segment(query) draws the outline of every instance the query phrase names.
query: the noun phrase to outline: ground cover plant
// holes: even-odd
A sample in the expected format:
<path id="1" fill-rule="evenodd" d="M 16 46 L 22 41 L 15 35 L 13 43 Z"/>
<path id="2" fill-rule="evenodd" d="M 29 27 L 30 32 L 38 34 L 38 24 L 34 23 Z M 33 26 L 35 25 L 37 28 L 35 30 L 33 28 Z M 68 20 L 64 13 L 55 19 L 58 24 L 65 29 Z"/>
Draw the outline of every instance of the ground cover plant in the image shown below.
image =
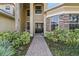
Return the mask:
<path id="1" fill-rule="evenodd" d="M 0 56 L 13 56 L 13 55 L 17 56 L 21 55 L 25 55 L 30 43 L 30 36 L 28 32 L 0 32 Z"/>
<path id="2" fill-rule="evenodd" d="M 46 35 L 46 41 L 49 47 L 51 52 L 52 52 L 53 55 L 58 56 L 74 56 L 79 55 L 79 29 L 71 30 L 67 30 L 57 29 L 51 32 L 47 32 Z"/>

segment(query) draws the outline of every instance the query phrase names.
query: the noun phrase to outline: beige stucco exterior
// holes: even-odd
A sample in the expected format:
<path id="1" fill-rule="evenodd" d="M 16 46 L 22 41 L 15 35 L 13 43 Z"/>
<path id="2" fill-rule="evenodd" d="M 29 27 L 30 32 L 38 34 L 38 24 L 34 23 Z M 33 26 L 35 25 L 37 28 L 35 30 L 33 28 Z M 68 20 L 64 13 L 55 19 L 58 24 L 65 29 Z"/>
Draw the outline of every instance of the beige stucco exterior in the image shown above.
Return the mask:
<path id="1" fill-rule="evenodd" d="M 11 31 L 15 31 L 15 22 L 13 14 L 14 15 L 13 11 L 14 9 L 15 8 L 11 6 L 14 4 L 3 3 L 0 3 L 0 32 Z M 6 10 L 6 6 L 10 7 L 10 10 Z"/>
<path id="2" fill-rule="evenodd" d="M 47 9 L 47 4 L 45 3 L 46 4 L 42 3 L 25 3 L 17 4 L 19 3 L 14 4 L 10 4 L 6 3 L 5 5 L 5 3 L 1 3 L 0 5 L 0 9 L 4 10 L 2 11 L 7 11 L 3 13 L 0 13 L 0 26 L 1 30 L 0 28 L 1 33 L 3 31 L 19 31 L 17 32 L 22 31 L 27 31 L 27 22 L 31 23 L 30 24 L 30 30 L 29 30 L 31 34 L 32 37 L 35 33 L 35 25 L 36 23 L 40 23 L 44 24 L 44 17 L 45 19 L 44 14 L 45 9 Z M 42 13 L 40 14 L 35 14 L 35 6 L 41 6 L 42 8 Z M 6 6 L 9 6 L 10 8 L 9 12 L 11 13 L 9 14 L 5 13 L 9 11 L 6 10 Z M 30 16 L 27 16 L 27 10 L 30 10 Z M 14 18 L 14 13 L 13 12 L 15 11 L 15 21 Z M 15 6 L 14 7 L 14 5 L 15 5 Z M 14 9 L 15 9 L 16 10 L 14 10 Z M 10 14 L 11 14 L 11 15 L 10 16 Z M 44 28 L 44 25 L 43 26 Z"/>
<path id="3" fill-rule="evenodd" d="M 35 10 L 35 6 L 42 6 L 42 13 L 40 14 L 35 14 L 35 11 L 34 12 L 34 22 L 37 23 L 43 23 L 44 21 L 43 22 L 44 16 L 44 4 L 37 4 L 35 5 L 34 3 L 34 10 Z"/>
<path id="4" fill-rule="evenodd" d="M 45 11 L 46 17 L 45 15 L 47 21 L 50 16 L 51 19 L 53 16 L 59 16 L 58 23 L 58 28 L 65 29 L 69 29 L 69 20 L 70 22 L 69 14 L 79 14 L 79 3 L 62 3 L 64 4 L 60 4 L 60 5 L 50 9 L 46 10 Z M 61 15 L 62 15 L 62 16 L 61 17 Z M 53 20 L 54 19 L 52 19 L 52 20 Z M 50 21 L 50 20 L 49 19 L 49 21 Z M 48 23 L 49 22 L 47 22 L 47 23 Z M 48 32 L 48 29 L 47 30 Z"/>
<path id="5" fill-rule="evenodd" d="M 43 24 L 41 26 L 43 27 L 43 31 L 44 35 L 47 31 L 51 31 L 51 23 L 52 17 L 58 15 L 59 17 L 58 23 L 58 27 L 64 28 L 68 29 L 69 28 L 69 24 L 68 26 L 67 23 L 64 23 L 62 22 L 65 21 L 64 19 L 66 19 L 66 21 L 67 22 L 69 21 L 69 14 L 79 14 L 79 4 L 77 3 L 64 3 L 57 6 L 53 8 L 49 9 L 47 7 L 47 3 L 18 3 L 14 4 L 15 6 L 16 7 L 12 9 L 11 7 L 11 9 L 12 13 L 14 9 L 15 9 L 15 21 L 12 15 L 9 15 L 5 16 L 1 14 L 0 19 L 1 19 L 0 22 L 2 22 L 0 26 L 4 27 L 1 29 L 0 30 L 3 31 L 8 31 L 10 28 L 10 32 L 11 30 L 14 31 L 18 31 L 16 32 L 25 31 L 27 32 L 28 30 L 27 31 L 28 24 L 26 23 L 29 23 L 29 27 L 30 27 L 29 31 L 31 36 L 34 36 L 36 31 L 36 23 L 37 24 Z M 35 6 L 41 6 L 42 8 L 42 13 L 40 14 L 36 14 L 35 11 Z M 0 4 L 3 6 L 0 6 L 0 8 L 6 7 L 5 6 L 5 4 L 4 4 Z M 29 10 L 30 16 L 27 16 L 27 12 L 28 14 L 27 10 Z M 8 4 L 6 4 L 6 5 L 10 5 Z M 6 26 L 3 25 L 4 23 L 5 25 Z M 65 18 L 63 17 L 67 17 Z M 40 27 L 38 25 L 37 26 Z M 62 15 L 64 16 L 61 16 Z M 6 29 L 7 28 L 9 29 Z"/>
<path id="6" fill-rule="evenodd" d="M 46 6 L 47 4 L 44 5 L 43 3 L 30 3 L 30 4 L 29 3 L 24 3 L 24 4 L 16 4 L 16 8 L 18 7 L 18 9 L 15 10 L 15 14 L 16 16 L 15 16 L 15 19 L 17 23 L 16 23 L 15 27 L 18 28 L 18 27 L 21 27 L 19 28 L 20 29 L 20 31 L 24 31 L 24 30 L 27 31 L 27 22 L 29 22 L 30 23 L 30 30 L 29 30 L 31 34 L 32 37 L 35 34 L 35 25 L 36 23 L 43 23 L 44 24 L 44 9 L 48 7 Z M 41 6 L 42 7 L 42 13 L 41 14 L 35 14 L 35 6 Z M 30 16 L 27 16 L 27 10 L 30 10 Z M 18 24 L 17 20 L 19 20 L 20 26 Z M 17 17 L 17 15 L 20 15 Z M 17 31 L 18 29 L 16 30 Z M 20 8 L 19 8 L 20 7 Z M 20 12 L 19 11 L 20 11 Z M 18 12 L 19 12 L 19 13 Z M 20 14 L 19 14 L 20 13 Z M 19 16 L 20 16 L 20 17 Z M 44 25 L 43 25 L 44 26 Z M 18 26 L 18 27 L 17 26 Z"/>
<path id="7" fill-rule="evenodd" d="M 79 3 L 65 3 L 61 4 L 58 6 L 54 8 L 49 9 L 45 11 L 47 14 L 46 18 L 47 17 L 50 17 L 56 15 L 69 13 L 79 13 Z"/>
<path id="8" fill-rule="evenodd" d="M 20 23 L 22 23 L 23 22 L 23 24 L 20 25 L 22 26 L 21 28 L 23 29 L 22 27 L 25 26 L 24 29 L 27 31 L 26 28 L 27 27 L 27 22 L 29 22 L 30 23 L 30 32 L 32 36 L 35 34 L 35 23 L 43 23 L 43 30 L 44 30 L 44 35 L 47 31 L 51 31 L 51 20 L 52 18 L 51 17 L 55 16 L 55 15 L 63 15 L 64 18 L 66 15 L 71 13 L 71 14 L 75 14 L 76 13 L 78 14 L 79 13 L 79 4 L 78 3 L 64 3 L 59 5 L 59 6 L 56 6 L 56 7 L 49 9 L 47 8 L 47 4 L 46 3 L 41 3 L 39 4 L 39 3 L 30 3 L 30 4 L 28 4 L 26 3 L 26 4 L 22 4 L 23 6 L 25 6 L 25 7 L 23 7 L 24 9 L 23 10 L 22 13 L 25 13 L 23 14 L 24 18 L 23 19 L 21 19 L 22 21 Z M 42 13 L 41 14 L 35 14 L 35 7 L 36 5 L 40 6 L 41 5 L 42 6 Z M 65 18 L 61 19 L 59 18 L 59 20 L 58 19 L 59 23 L 58 23 L 58 27 L 62 27 L 62 28 L 69 28 L 68 25 L 65 23 L 63 24 L 63 26 L 62 25 L 61 23 L 62 22 L 62 20 L 65 21 L 65 20 L 63 20 Z M 30 10 L 30 16 L 29 17 L 27 16 L 27 10 Z M 69 20 L 69 18 L 66 18 L 67 21 Z M 21 4 L 18 5 L 21 6 Z M 19 11 L 22 10 L 20 9 Z M 26 5 L 28 5 L 28 7 Z M 21 13 L 20 15 L 22 15 Z M 23 20 L 23 19 L 25 19 Z M 23 21 L 24 21 L 24 22 Z M 23 25 L 24 24 L 24 25 Z M 63 27 L 64 26 L 64 27 Z"/>
<path id="9" fill-rule="evenodd" d="M 10 31 L 14 31 L 15 29 L 15 22 L 13 18 L 8 17 L 5 15 L 0 14 L 0 32 Z"/>

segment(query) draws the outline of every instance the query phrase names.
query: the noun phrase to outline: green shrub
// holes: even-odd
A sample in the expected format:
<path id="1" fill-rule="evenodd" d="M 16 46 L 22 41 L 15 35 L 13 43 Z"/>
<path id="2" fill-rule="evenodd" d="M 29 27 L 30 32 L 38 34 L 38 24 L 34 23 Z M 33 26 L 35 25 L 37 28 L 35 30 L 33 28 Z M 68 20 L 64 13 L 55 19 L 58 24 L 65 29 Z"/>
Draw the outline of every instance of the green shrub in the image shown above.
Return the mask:
<path id="1" fill-rule="evenodd" d="M 0 32 L 0 40 L 7 40 L 11 41 L 12 37 L 11 32 Z"/>
<path id="2" fill-rule="evenodd" d="M 12 47 L 9 41 L 5 40 L 1 41 L 3 40 L 0 40 L 0 56 L 10 56 L 15 54 L 15 51 Z"/>
<path id="3" fill-rule="evenodd" d="M 46 38 L 50 40 L 52 40 L 53 36 L 51 32 L 47 32 L 46 34 Z"/>
<path id="4" fill-rule="evenodd" d="M 28 44 L 30 41 L 30 36 L 28 32 L 22 32 L 24 33 L 19 33 L 19 35 L 15 34 L 17 36 L 14 36 L 15 40 L 13 40 L 12 44 L 14 48 L 18 48 L 20 46 Z"/>
<path id="5" fill-rule="evenodd" d="M 48 40 L 52 40 L 54 42 L 60 42 L 58 41 L 62 42 L 62 43 L 67 45 L 68 46 L 76 47 L 79 46 L 79 29 L 75 29 L 74 31 L 65 30 L 57 29 L 52 32 L 48 32 L 46 33 L 46 37 Z"/>
<path id="6" fill-rule="evenodd" d="M 19 47 L 20 45 L 24 45 L 29 43 L 30 41 L 30 36 L 28 32 L 1 32 L 0 35 L 0 40 L 7 40 L 11 42 L 12 42 L 13 47 Z"/>
<path id="7" fill-rule="evenodd" d="M 13 53 L 13 49 L 12 48 L 14 48 L 16 50 L 16 48 L 22 47 L 21 46 L 28 44 L 30 42 L 30 36 L 28 32 L 0 32 L 0 43 L 1 45 L 0 45 L 0 54 L 2 54 L 2 55 L 13 55 L 14 53 Z M 7 52 L 8 50 L 9 52 Z M 6 53 L 4 54 L 4 52 Z M 7 41 L 7 43 L 6 42 Z M 1 49 L 1 48 L 3 48 Z M 2 51 L 2 52 L 1 52 Z M 6 52 L 5 51 L 6 51 Z M 6 54 L 7 53 L 7 54 Z"/>
<path id="8" fill-rule="evenodd" d="M 58 29 L 57 29 L 52 32 L 47 32 L 46 34 L 46 38 L 53 41 L 53 42 L 57 42 L 61 41 L 62 42 L 66 40 L 67 38 L 66 37 L 68 36 L 67 32 L 69 31 Z"/>
<path id="9" fill-rule="evenodd" d="M 28 44 L 30 41 L 30 36 L 28 32 L 22 32 L 24 33 L 20 36 L 20 40 L 21 40 L 23 45 Z"/>
<path id="10" fill-rule="evenodd" d="M 21 32 L 12 32 L 11 34 L 12 38 L 11 39 L 12 41 L 15 40 L 21 36 Z"/>
<path id="11" fill-rule="evenodd" d="M 50 32 L 46 33 L 46 38 L 51 41 L 56 42 L 58 41 L 57 37 L 53 32 Z"/>
<path id="12" fill-rule="evenodd" d="M 79 50 L 78 52 L 79 46 L 79 29 L 71 30 L 65 30 L 57 29 L 52 32 L 51 33 L 49 32 L 46 33 L 46 37 L 47 39 L 46 40 L 50 48 L 50 49 L 52 52 L 53 53 L 56 55 L 79 55 Z M 51 41 L 50 42 L 50 40 L 51 40 Z"/>

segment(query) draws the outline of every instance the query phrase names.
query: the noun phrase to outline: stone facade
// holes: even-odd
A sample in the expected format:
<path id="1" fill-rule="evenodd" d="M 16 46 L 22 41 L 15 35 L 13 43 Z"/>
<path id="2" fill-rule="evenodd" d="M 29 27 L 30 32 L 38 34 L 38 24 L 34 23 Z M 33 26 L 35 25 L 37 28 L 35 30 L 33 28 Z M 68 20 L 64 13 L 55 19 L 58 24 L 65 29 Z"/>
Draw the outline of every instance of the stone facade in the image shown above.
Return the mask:
<path id="1" fill-rule="evenodd" d="M 46 19 L 46 31 L 49 32 L 51 31 L 51 18 L 52 17 Z"/>
<path id="2" fill-rule="evenodd" d="M 69 15 L 67 14 L 63 14 L 59 16 L 59 28 L 64 29 L 69 29 Z"/>

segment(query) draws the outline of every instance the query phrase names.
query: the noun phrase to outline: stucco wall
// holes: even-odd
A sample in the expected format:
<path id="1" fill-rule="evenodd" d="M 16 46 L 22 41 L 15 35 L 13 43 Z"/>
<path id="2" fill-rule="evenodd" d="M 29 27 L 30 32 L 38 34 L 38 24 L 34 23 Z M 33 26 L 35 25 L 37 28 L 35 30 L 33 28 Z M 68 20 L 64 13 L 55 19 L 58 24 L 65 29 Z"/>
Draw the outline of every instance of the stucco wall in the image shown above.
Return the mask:
<path id="1" fill-rule="evenodd" d="M 63 7 L 59 7 L 61 8 L 53 9 L 47 12 L 47 15 L 53 15 L 59 12 L 62 12 L 64 10 Z"/>
<path id="2" fill-rule="evenodd" d="M 59 6 L 46 11 L 44 12 L 48 15 L 46 15 L 47 18 L 53 16 L 58 15 L 61 17 L 59 19 L 59 27 L 63 29 L 69 29 L 69 20 L 68 22 L 69 18 L 69 14 L 79 14 L 79 3 L 64 3 L 64 4 Z M 63 16 L 61 16 L 59 15 L 61 15 Z"/>
<path id="3" fill-rule="evenodd" d="M 44 5 L 42 4 L 34 4 L 34 22 L 37 23 L 43 23 L 44 21 L 44 14 L 43 16 L 44 9 Z M 35 6 L 42 6 L 42 13 L 40 14 L 35 14 Z"/>
<path id="4" fill-rule="evenodd" d="M 34 15 L 34 22 L 37 23 L 43 23 L 44 19 L 43 21 L 43 15 Z"/>
<path id="5" fill-rule="evenodd" d="M 64 6 L 64 11 L 71 11 L 69 12 L 74 11 L 79 11 L 79 5 L 77 6 Z"/>
<path id="6" fill-rule="evenodd" d="M 64 13 L 79 13 L 79 4 L 76 4 L 72 3 L 74 4 L 71 3 L 69 4 L 64 4 L 57 7 L 51 9 L 47 11 L 46 12 L 48 17 L 51 16 L 52 16 Z"/>
<path id="7" fill-rule="evenodd" d="M 27 31 L 27 22 L 30 22 L 30 18 L 31 16 L 27 16 L 27 10 L 30 10 L 30 4 L 27 4 L 27 3 L 26 4 L 20 4 L 21 7 L 20 7 L 21 14 L 20 14 L 21 16 L 20 17 L 21 17 L 21 23 L 20 24 L 21 24 L 21 31 L 23 31 L 26 30 Z M 41 4 L 37 4 L 37 5 L 42 5 L 42 14 L 35 14 L 35 6 L 36 4 L 35 3 L 33 4 L 33 20 L 35 21 L 33 23 L 31 26 L 33 25 L 33 29 L 35 33 L 35 23 L 44 23 L 44 9 L 46 9 L 47 8 L 47 6 L 44 7 L 44 4 L 42 3 Z M 47 5 L 47 4 L 46 4 Z"/>
<path id="8" fill-rule="evenodd" d="M 0 32 L 10 31 L 14 31 L 15 29 L 15 23 L 14 19 L 11 18 L 4 15 L 0 14 Z"/>

